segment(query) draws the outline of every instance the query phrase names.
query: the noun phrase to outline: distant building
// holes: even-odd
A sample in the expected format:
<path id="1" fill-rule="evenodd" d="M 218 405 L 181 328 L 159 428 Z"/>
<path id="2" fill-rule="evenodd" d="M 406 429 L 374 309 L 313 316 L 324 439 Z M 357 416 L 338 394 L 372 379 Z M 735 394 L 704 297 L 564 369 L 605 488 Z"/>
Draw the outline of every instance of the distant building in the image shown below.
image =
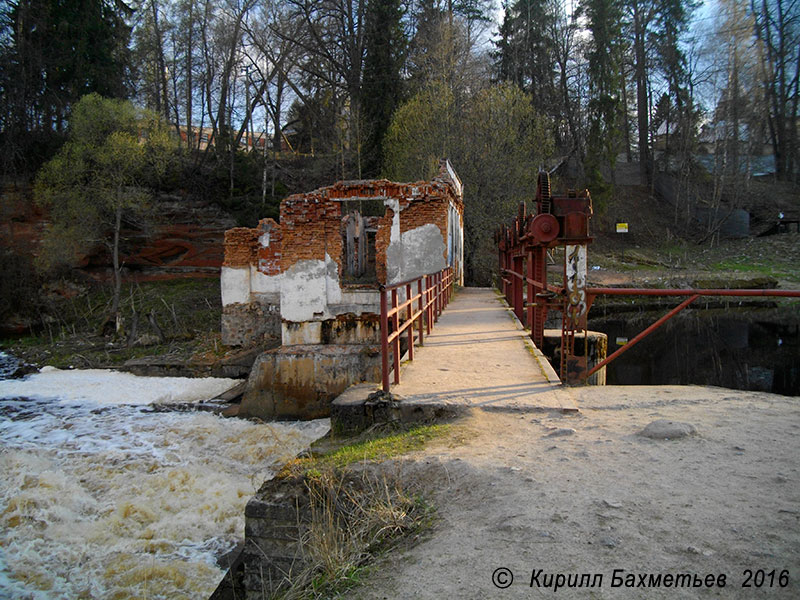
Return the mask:
<path id="1" fill-rule="evenodd" d="M 248 131 L 243 133 L 242 137 L 239 143 L 240 148 L 249 151 L 256 150 L 263 151 L 265 143 L 267 144 L 267 149 L 271 151 L 272 143 L 272 133 L 268 132 L 258 131 L 252 133 Z M 216 145 L 214 133 L 214 129 L 209 127 L 193 127 L 191 132 L 193 143 L 193 147 L 203 150 Z M 188 129 L 184 126 L 179 126 L 180 139 L 183 144 L 187 144 L 189 137 Z M 293 152 L 284 134 L 281 140 L 281 147 L 280 152 Z"/>

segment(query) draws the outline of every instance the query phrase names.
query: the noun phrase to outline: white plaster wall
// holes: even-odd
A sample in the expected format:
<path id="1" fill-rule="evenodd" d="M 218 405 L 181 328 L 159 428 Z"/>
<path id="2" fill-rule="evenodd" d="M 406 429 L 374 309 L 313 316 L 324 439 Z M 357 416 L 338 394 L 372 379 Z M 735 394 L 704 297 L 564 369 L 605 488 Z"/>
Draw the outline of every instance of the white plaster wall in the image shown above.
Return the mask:
<path id="1" fill-rule="evenodd" d="M 316 260 L 302 260 L 294 264 L 291 268 L 284 272 L 281 282 L 281 313 L 282 319 L 290 321 L 309 321 L 326 317 L 326 267 L 324 261 Z"/>
<path id="2" fill-rule="evenodd" d="M 434 224 L 427 224 L 406 232 L 400 236 L 399 242 L 391 242 L 387 251 L 387 279 L 390 284 L 416 278 L 429 273 L 440 271 L 447 266 L 445 241 L 438 226 Z"/>
<path id="3" fill-rule="evenodd" d="M 456 277 L 457 283 L 463 285 L 463 254 L 464 250 L 463 238 L 464 232 L 461 217 L 455 205 L 451 202 L 449 206 L 448 217 L 448 265 L 455 267 Z"/>
<path id="4" fill-rule="evenodd" d="M 348 305 L 362 305 L 368 309 L 374 306 L 379 306 L 380 300 L 380 293 L 376 290 L 342 290 L 341 297 L 341 304 Z"/>
<path id="5" fill-rule="evenodd" d="M 326 253 L 325 258 L 325 285 L 327 305 L 332 305 L 342 303 L 342 291 L 339 280 L 338 264 Z"/>
<path id="6" fill-rule="evenodd" d="M 221 288 L 221 296 L 223 306 L 236 303 L 250 303 L 250 267 L 227 267 L 223 266 L 221 270 L 220 282 Z"/>
<path id="7" fill-rule="evenodd" d="M 401 235 L 400 222 L 400 214 L 401 212 L 399 199 L 388 199 L 383 202 L 385 206 L 392 209 L 393 213 L 393 217 L 390 235 L 390 245 L 396 242 L 400 242 Z"/>
<path id="8" fill-rule="evenodd" d="M 281 275 L 268 276 L 258 270 L 255 266 L 250 266 L 250 292 L 254 294 L 273 294 L 280 293 L 281 289 Z"/>

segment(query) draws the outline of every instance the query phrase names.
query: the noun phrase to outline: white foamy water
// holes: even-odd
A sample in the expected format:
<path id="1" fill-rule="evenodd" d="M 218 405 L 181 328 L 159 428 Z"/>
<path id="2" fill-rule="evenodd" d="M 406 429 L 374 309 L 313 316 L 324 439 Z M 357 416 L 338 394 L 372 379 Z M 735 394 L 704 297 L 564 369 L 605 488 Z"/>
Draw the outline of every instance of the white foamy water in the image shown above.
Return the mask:
<path id="1" fill-rule="evenodd" d="M 142 377 L 127 373 L 101 369 L 77 370 L 61 370 L 51 367 L 44 367 L 41 372 L 30 375 L 24 379 L 0 381 L 0 397 L 22 396 L 39 399 L 56 399 L 63 403 L 78 402 L 88 402 L 102 404 L 173 404 L 211 399 L 234 386 L 238 381 L 231 379 L 217 378 Z"/>
<path id="2" fill-rule="evenodd" d="M 147 404 L 197 401 L 212 398 L 235 382 L 227 380 L 164 378 L 138 378 L 110 371 L 51 371 L 15 381 L 0 381 L 0 429 L 0 598 L 30 599 L 75 598 L 207 598 L 223 575 L 215 559 L 243 539 L 244 505 L 278 463 L 290 458 L 328 430 L 328 420 L 299 423 L 258 424 L 196 411 L 160 412 Z"/>

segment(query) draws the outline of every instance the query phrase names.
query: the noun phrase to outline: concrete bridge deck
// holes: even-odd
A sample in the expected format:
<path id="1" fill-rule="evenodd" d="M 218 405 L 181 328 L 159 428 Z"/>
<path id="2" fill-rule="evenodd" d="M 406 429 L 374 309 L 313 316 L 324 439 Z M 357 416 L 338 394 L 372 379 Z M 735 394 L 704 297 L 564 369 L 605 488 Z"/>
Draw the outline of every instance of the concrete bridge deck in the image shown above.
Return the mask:
<path id="1" fill-rule="evenodd" d="M 508 411 L 577 411 L 576 407 L 569 394 L 562 390 L 556 374 L 545 358 L 533 344 L 498 294 L 492 288 L 461 288 L 439 318 L 430 336 L 424 337 L 424 346 L 415 346 L 414 360 L 401 367 L 401 384 L 392 386 L 391 392 L 406 407 L 412 406 L 427 409 L 438 407 L 455 410 L 466 408 Z M 375 389 L 374 384 L 353 387 L 334 402 L 335 407 L 363 402 L 366 395 Z"/>

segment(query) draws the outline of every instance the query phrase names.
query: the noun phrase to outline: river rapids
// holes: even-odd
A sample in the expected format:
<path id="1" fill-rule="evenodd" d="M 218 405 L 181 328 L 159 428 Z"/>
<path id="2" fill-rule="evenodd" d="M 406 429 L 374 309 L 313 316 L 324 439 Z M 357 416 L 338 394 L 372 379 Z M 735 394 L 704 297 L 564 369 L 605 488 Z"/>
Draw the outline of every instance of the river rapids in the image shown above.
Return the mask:
<path id="1" fill-rule="evenodd" d="M 275 468 L 327 432 L 329 421 L 267 424 L 222 418 L 211 413 L 185 409 L 187 404 L 210 399 L 237 383 L 227 379 L 146 378 L 105 370 L 63 371 L 48 369 L 20 380 L 0 380 L 0 598 L 30 599 L 75 598 L 207 598 L 225 573 L 216 561 L 244 538 L 244 504 Z M 167 408 L 180 403 L 182 411 Z"/>

